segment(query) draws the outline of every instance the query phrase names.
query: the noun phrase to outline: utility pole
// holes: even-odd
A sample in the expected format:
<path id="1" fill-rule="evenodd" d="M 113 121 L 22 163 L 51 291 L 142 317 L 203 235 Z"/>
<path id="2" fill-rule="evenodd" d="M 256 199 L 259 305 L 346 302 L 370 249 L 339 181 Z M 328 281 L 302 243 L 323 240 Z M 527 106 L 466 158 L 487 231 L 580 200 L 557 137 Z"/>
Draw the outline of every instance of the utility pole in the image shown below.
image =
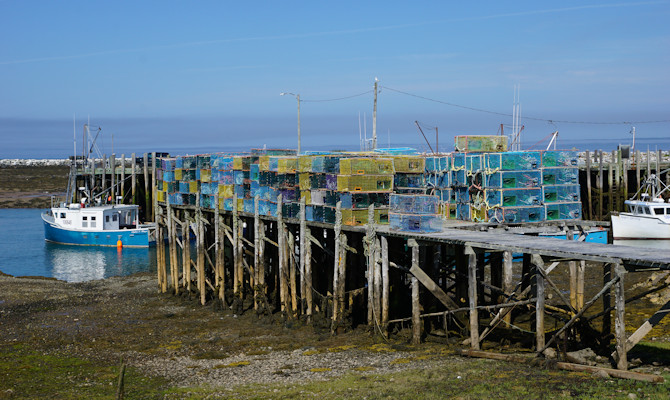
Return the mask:
<path id="1" fill-rule="evenodd" d="M 282 92 L 279 96 L 283 96 L 287 94 L 290 95 L 294 96 L 297 100 L 297 128 L 298 140 L 297 153 L 300 154 L 301 152 L 301 131 L 300 110 L 300 96 L 301 95 L 288 92 Z"/>
<path id="2" fill-rule="evenodd" d="M 373 117 L 373 129 L 372 148 L 373 150 L 377 148 L 377 138 L 376 125 L 377 103 L 378 80 L 375 76 L 374 91 L 374 96 Z"/>

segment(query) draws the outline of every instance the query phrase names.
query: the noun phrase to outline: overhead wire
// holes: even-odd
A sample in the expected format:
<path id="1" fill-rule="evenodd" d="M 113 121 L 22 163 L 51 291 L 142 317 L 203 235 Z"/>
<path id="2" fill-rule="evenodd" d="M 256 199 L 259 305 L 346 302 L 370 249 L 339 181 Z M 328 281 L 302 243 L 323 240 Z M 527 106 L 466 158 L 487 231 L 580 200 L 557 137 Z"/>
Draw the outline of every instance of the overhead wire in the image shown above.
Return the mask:
<path id="1" fill-rule="evenodd" d="M 337 98 L 328 99 L 308 100 L 301 99 L 300 101 L 303 102 L 327 102 L 344 100 L 362 96 L 373 92 L 373 90 L 369 90 L 358 94 Z"/>
<path id="2" fill-rule="evenodd" d="M 571 124 L 583 124 L 606 125 L 626 125 L 641 124 L 662 123 L 666 123 L 670 122 L 670 119 L 662 120 L 632 121 L 611 121 L 607 122 L 591 121 L 579 121 L 561 120 L 524 116 L 519 117 L 522 119 L 546 122 L 550 124 L 560 123 Z M 499 112 L 473 107 L 456 104 L 415 94 L 384 86 L 385 89 L 401 94 L 417 98 L 458 108 L 479 112 L 508 117 L 513 117 L 513 114 Z"/>

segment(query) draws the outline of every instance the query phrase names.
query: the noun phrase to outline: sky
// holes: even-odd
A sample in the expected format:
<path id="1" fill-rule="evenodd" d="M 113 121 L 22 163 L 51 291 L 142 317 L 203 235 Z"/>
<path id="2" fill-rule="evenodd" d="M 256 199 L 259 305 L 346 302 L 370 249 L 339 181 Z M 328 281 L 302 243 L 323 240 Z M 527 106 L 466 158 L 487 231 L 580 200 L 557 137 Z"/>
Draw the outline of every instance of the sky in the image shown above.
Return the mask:
<path id="1" fill-rule="evenodd" d="M 378 1 L 254 1 L 60 1 L 0 0 L 0 158 L 58 158 L 73 154 L 75 142 L 79 153 L 84 123 L 102 128 L 97 144 L 104 154 L 158 151 L 187 154 L 245 150 L 261 147 L 297 148 L 297 98 L 280 92 L 299 94 L 302 150 L 358 149 L 360 134 L 372 136 L 374 84 L 378 78 L 377 133 L 379 146 L 412 146 L 424 151 L 429 148 L 415 125 L 418 121 L 432 147 L 437 126 L 440 150 L 452 152 L 455 135 L 492 135 L 511 132 L 516 86 L 521 116 L 523 149 L 545 147 L 551 132 L 559 131 L 558 146 L 597 148 L 630 143 L 634 125 L 639 146 L 670 145 L 670 1 L 518 1 L 514 2 Z"/>

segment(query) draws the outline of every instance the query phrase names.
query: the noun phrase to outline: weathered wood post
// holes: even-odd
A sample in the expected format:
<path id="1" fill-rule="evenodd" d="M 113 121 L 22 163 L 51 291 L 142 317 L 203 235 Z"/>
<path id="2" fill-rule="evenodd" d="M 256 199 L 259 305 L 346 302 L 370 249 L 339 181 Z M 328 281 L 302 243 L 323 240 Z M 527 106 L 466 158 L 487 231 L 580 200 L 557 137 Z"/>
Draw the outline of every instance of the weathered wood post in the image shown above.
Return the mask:
<path id="1" fill-rule="evenodd" d="M 154 210 L 157 203 L 156 196 L 156 186 L 157 188 L 156 181 L 156 152 L 152 152 L 152 169 L 151 186 L 152 190 L 151 192 L 153 197 L 151 198 L 153 199 L 152 204 L 152 210 L 151 215 L 153 215 L 153 208 Z"/>
<path id="2" fill-rule="evenodd" d="M 366 234 L 364 243 L 366 248 L 367 268 L 366 274 L 367 280 L 367 321 L 369 326 L 373 327 L 375 316 L 375 297 L 374 299 L 376 285 L 375 280 L 374 266 L 375 264 L 375 253 L 374 248 L 375 244 L 374 213 L 374 204 L 371 204 L 368 208 L 368 220 L 366 226 Z"/>
<path id="3" fill-rule="evenodd" d="M 182 264 L 184 279 L 184 283 L 187 291 L 190 295 L 191 289 L 191 266 L 190 243 L 191 219 L 188 211 L 184 211 L 184 222 L 182 226 L 183 245 L 182 258 Z"/>
<path id="4" fill-rule="evenodd" d="M 300 286 L 300 312 L 304 314 L 305 313 L 306 299 L 306 294 L 307 290 L 306 285 L 305 267 L 306 263 L 306 253 L 305 248 L 307 240 L 306 237 L 306 201 L 305 197 L 301 197 L 300 208 L 299 244 L 299 264 Z"/>
<path id="5" fill-rule="evenodd" d="M 121 172 L 120 185 L 120 190 L 122 199 L 121 200 L 121 204 L 125 204 L 125 192 L 126 170 L 126 161 L 125 154 L 122 154 L 121 164 L 122 164 Z"/>
<path id="6" fill-rule="evenodd" d="M 479 337 L 479 332 L 477 304 L 477 256 L 474 250 L 471 246 L 465 246 L 464 250 L 464 254 L 467 255 L 468 265 L 468 291 L 470 314 L 470 341 L 472 349 L 476 350 L 480 350 Z"/>
<path id="7" fill-rule="evenodd" d="M 295 238 L 292 232 L 289 229 L 288 234 L 288 248 L 287 257 L 289 264 L 289 285 L 291 301 L 291 305 L 292 315 L 297 315 L 298 309 L 297 277 L 296 272 L 297 267 L 295 260 Z"/>
<path id="8" fill-rule="evenodd" d="M 103 194 L 106 191 L 107 187 L 107 181 L 106 177 L 107 169 L 108 159 L 106 154 L 103 154 L 102 163 L 102 176 L 101 174 L 102 179 L 101 186 Z M 102 199 L 104 204 L 106 199 L 106 198 Z"/>
<path id="9" fill-rule="evenodd" d="M 418 344 L 421 342 L 421 329 L 420 306 L 420 302 L 419 283 L 417 278 L 413 275 L 411 277 L 411 286 L 412 294 L 411 292 L 412 304 L 412 344 Z M 412 249 L 412 268 L 419 268 L 419 255 L 420 249 L 418 243 L 411 239 L 409 243 Z"/>
<path id="10" fill-rule="evenodd" d="M 206 302 L 205 270 L 205 238 L 204 219 L 202 215 L 202 211 L 200 205 L 200 195 L 196 193 L 197 203 L 197 212 L 196 216 L 198 229 L 197 240 L 197 286 L 200 293 L 200 301 L 203 306 Z"/>
<path id="11" fill-rule="evenodd" d="M 136 174 L 136 153 L 132 153 L 131 156 L 132 157 L 131 164 L 132 171 L 131 172 L 131 194 L 132 204 L 137 204 L 136 191 L 136 185 L 137 181 Z"/>
<path id="12" fill-rule="evenodd" d="M 623 370 L 627 370 L 627 352 L 626 343 L 625 320 L 625 299 L 624 276 L 626 272 L 621 264 L 614 264 L 614 272 L 619 278 L 618 282 L 616 282 L 615 291 L 616 313 L 615 325 L 616 347 L 618 359 L 617 364 L 617 368 Z"/>
<path id="13" fill-rule="evenodd" d="M 531 259 L 535 269 L 535 274 L 537 291 L 536 302 L 536 347 L 538 350 L 545 348 L 544 316 L 545 302 L 545 282 L 543 274 L 544 264 L 542 258 L 537 254 L 533 254 Z"/>
<path id="14" fill-rule="evenodd" d="M 304 267 L 305 271 L 305 279 L 306 283 L 305 292 L 306 306 L 307 310 L 306 313 L 308 322 L 311 322 L 313 311 L 313 298 L 312 287 L 313 283 L 312 270 L 312 244 L 310 239 L 306 239 L 305 247 L 305 251 L 304 255 L 305 259 Z M 306 229 L 306 237 L 311 238 L 311 231 L 308 226 Z"/>
<path id="15" fill-rule="evenodd" d="M 599 173 L 598 177 L 599 193 L 599 212 L 598 214 L 599 220 L 603 220 L 603 211 L 604 205 L 603 207 L 604 197 L 604 191 L 603 162 L 604 164 L 603 156 L 603 152 L 599 150 Z"/>
<path id="16" fill-rule="evenodd" d="M 214 223 L 215 225 L 215 264 L 216 274 L 215 278 L 216 282 L 215 287 L 218 287 L 218 298 L 222 301 L 225 306 L 225 247 L 225 235 L 223 231 L 224 228 L 223 223 L 223 218 L 220 213 L 221 206 L 218 194 L 215 197 Z"/>
<path id="17" fill-rule="evenodd" d="M 635 153 L 636 171 L 636 190 L 640 187 L 641 183 L 641 166 L 640 151 L 636 149 Z"/>
<path id="18" fill-rule="evenodd" d="M 289 316 L 291 308 L 289 302 L 289 290 L 287 281 L 288 275 L 288 265 L 286 243 L 286 236 L 283 218 L 283 209 L 282 195 L 280 193 L 277 199 L 277 224 L 278 262 L 279 283 L 281 311 L 285 311 Z"/>
<path id="19" fill-rule="evenodd" d="M 147 220 L 151 220 L 152 216 L 151 194 L 149 186 L 150 180 L 149 182 L 149 178 L 148 167 L 149 169 L 148 160 L 148 154 L 144 152 L 143 157 L 143 173 L 144 177 L 145 197 L 145 215 Z"/>
<path id="20" fill-rule="evenodd" d="M 384 336 L 388 337 L 389 304 L 389 263 L 388 244 L 388 240 L 386 236 L 381 236 L 381 252 L 382 282 L 381 305 L 381 324 Z"/>
<path id="21" fill-rule="evenodd" d="M 234 297 L 241 297 L 241 293 L 240 282 L 242 279 L 239 275 L 239 270 L 238 266 L 240 257 L 238 242 L 239 244 L 238 232 L 239 234 L 238 226 L 239 222 L 238 217 L 238 203 L 237 196 L 235 193 L 233 196 L 232 224 L 233 248 L 233 293 Z"/>
<path id="22" fill-rule="evenodd" d="M 503 289 L 506 296 L 510 296 L 514 290 L 513 275 L 513 255 L 511 251 L 505 250 L 503 253 Z M 506 313 L 503 320 L 507 323 L 511 323 L 511 313 Z"/>
<path id="23" fill-rule="evenodd" d="M 331 331 L 335 331 L 339 318 L 339 290 L 340 264 L 341 260 L 340 251 L 342 219 L 341 208 L 341 203 L 339 200 L 336 205 L 336 219 L 334 227 L 335 242 L 334 245 L 334 262 L 333 285 L 333 305 L 332 326 Z"/>
<path id="24" fill-rule="evenodd" d="M 586 208 L 587 212 L 586 216 L 589 220 L 593 219 L 592 197 L 591 178 L 591 157 L 590 153 L 587 149 L 585 153 L 586 163 L 586 177 L 587 195 L 587 199 L 588 203 Z"/>
<path id="25" fill-rule="evenodd" d="M 110 195 L 111 197 L 111 204 L 116 204 L 116 194 L 117 190 L 116 183 L 116 165 L 115 154 L 111 154 L 109 159 L 111 180 L 109 197 Z"/>
<path id="26" fill-rule="evenodd" d="M 611 331 L 611 315 L 609 311 L 606 311 L 603 316 L 602 329 L 603 336 L 608 335 Z M 611 263 L 604 263 L 603 268 L 603 283 L 604 285 L 612 279 L 611 267 Z M 609 290 L 604 292 L 602 297 L 603 303 L 603 310 L 608 310 L 611 305 L 611 295 Z"/>

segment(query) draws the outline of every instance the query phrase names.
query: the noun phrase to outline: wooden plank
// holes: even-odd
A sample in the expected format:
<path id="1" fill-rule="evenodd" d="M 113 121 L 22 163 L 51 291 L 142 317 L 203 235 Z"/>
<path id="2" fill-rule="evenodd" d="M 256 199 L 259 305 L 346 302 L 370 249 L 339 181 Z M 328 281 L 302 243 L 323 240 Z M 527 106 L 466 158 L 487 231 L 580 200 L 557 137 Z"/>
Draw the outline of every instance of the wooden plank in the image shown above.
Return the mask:
<path id="1" fill-rule="evenodd" d="M 592 196 L 591 173 L 591 154 L 587 149 L 585 153 L 586 163 L 586 181 L 587 199 L 586 212 L 587 210 L 586 216 L 589 220 L 593 218 Z"/>
<path id="2" fill-rule="evenodd" d="M 334 236 L 335 240 L 334 247 L 334 260 L 333 283 L 333 310 L 331 331 L 334 331 L 339 318 L 339 292 L 340 264 L 341 258 L 340 254 L 341 236 L 342 221 L 341 202 L 338 200 L 336 207 L 336 219 L 334 227 Z"/>
<path id="3" fill-rule="evenodd" d="M 513 275 L 513 256 L 512 252 L 508 251 L 503 251 L 503 290 L 506 296 L 510 296 L 514 290 Z M 511 323 L 511 313 L 506 313 L 504 320 L 507 323 Z"/>
<path id="4" fill-rule="evenodd" d="M 182 226 L 183 241 L 184 243 L 182 254 L 182 268 L 184 276 L 185 286 L 188 293 L 192 292 L 191 291 L 191 262 L 190 247 L 191 249 L 190 240 L 190 220 L 188 211 L 185 211 L 184 219 L 184 223 Z"/>

